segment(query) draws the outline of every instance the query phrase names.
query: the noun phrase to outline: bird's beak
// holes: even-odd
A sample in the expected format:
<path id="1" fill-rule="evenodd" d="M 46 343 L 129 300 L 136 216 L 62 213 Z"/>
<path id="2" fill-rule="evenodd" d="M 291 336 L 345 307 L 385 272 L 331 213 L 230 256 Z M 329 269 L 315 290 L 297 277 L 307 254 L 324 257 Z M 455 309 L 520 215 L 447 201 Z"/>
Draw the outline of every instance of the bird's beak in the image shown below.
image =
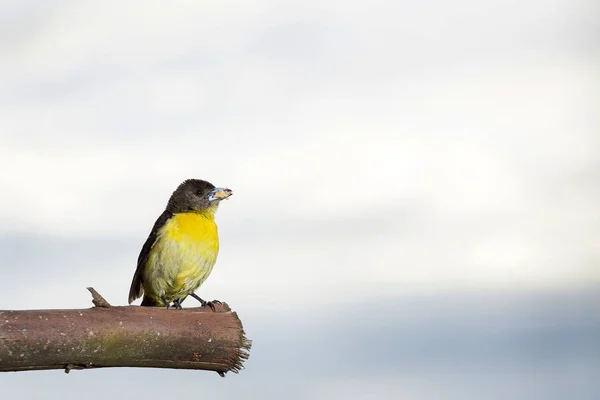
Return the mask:
<path id="1" fill-rule="evenodd" d="M 209 194 L 209 202 L 219 201 L 225 199 L 229 197 L 233 194 L 232 190 L 227 188 L 214 188 Z"/>

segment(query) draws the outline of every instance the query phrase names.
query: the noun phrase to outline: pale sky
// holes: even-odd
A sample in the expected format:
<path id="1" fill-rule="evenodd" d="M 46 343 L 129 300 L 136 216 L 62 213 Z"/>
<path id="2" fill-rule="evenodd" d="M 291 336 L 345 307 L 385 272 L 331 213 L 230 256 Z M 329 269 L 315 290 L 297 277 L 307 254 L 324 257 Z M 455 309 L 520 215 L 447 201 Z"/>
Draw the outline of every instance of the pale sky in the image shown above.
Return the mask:
<path id="1" fill-rule="evenodd" d="M 125 304 L 138 253 L 173 189 L 184 179 L 194 177 L 232 188 L 235 196 L 221 205 L 217 218 L 221 237 L 221 251 L 214 272 L 198 293 L 227 301 L 257 333 L 268 331 L 263 319 L 293 311 L 301 322 L 318 306 L 329 312 L 388 299 L 395 304 L 414 297 L 491 292 L 508 297 L 541 293 L 594 293 L 600 283 L 600 183 L 598 100 L 600 61 L 598 51 L 597 8 L 592 1 L 512 1 L 346 2 L 305 0 L 296 2 L 92 1 L 4 1 L 0 7 L 0 226 L 0 266 L 6 279 L 0 280 L 0 309 L 89 307 L 88 286 L 94 286 L 113 304 Z M 367 393 L 413 393 L 413 398 L 447 398 L 428 390 L 418 376 L 407 382 L 374 376 L 360 388 L 348 389 L 348 376 L 295 395 L 307 398 L 369 398 Z M 98 372 L 118 380 L 123 370 Z M 138 371 L 139 379 L 158 372 Z"/>

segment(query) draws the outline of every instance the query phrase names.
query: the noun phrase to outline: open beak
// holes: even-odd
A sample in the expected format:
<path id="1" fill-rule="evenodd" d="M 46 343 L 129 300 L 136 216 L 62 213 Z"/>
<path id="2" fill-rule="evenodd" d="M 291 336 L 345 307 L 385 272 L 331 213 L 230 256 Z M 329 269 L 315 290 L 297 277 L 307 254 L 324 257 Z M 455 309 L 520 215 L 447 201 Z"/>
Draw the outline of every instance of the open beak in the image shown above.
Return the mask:
<path id="1" fill-rule="evenodd" d="M 229 197 L 233 194 L 232 190 L 227 188 L 214 188 L 209 194 L 209 202 L 219 201 L 225 199 Z"/>

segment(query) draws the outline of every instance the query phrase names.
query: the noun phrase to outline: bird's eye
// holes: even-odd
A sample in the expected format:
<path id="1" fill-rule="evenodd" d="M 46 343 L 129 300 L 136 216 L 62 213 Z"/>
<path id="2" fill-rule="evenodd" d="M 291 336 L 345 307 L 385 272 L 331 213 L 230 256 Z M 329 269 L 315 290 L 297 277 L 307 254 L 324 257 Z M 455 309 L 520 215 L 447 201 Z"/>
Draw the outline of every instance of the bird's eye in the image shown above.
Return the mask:
<path id="1" fill-rule="evenodd" d="M 197 194 L 196 195 L 200 197 L 202 197 L 204 195 L 203 191 L 199 191 L 195 193 Z"/>

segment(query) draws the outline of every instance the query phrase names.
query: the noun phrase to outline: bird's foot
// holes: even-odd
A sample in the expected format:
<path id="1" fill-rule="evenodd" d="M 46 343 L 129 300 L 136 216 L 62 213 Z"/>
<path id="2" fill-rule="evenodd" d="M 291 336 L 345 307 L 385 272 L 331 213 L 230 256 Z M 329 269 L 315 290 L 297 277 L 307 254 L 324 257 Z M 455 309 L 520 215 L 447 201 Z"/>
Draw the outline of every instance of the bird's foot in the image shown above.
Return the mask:
<path id="1" fill-rule="evenodd" d="M 173 303 L 173 307 L 176 309 L 180 310 L 182 309 L 181 302 L 182 302 L 181 299 L 176 299 Z"/>
<path id="2" fill-rule="evenodd" d="M 206 307 L 207 305 L 214 313 L 215 309 L 215 304 L 221 304 L 221 302 L 217 300 L 210 301 L 208 302 L 202 299 L 197 295 L 195 293 L 191 293 L 190 295 L 201 303 L 202 307 Z"/>
<path id="3" fill-rule="evenodd" d="M 161 295 L 160 298 L 163 304 L 163 306 L 167 308 L 168 310 L 170 307 L 170 303 L 167 302 L 164 295 Z"/>
<path id="4" fill-rule="evenodd" d="M 206 302 L 201 306 L 208 306 L 214 313 L 215 311 L 215 304 L 220 304 L 222 303 L 218 300 L 214 300 Z"/>

